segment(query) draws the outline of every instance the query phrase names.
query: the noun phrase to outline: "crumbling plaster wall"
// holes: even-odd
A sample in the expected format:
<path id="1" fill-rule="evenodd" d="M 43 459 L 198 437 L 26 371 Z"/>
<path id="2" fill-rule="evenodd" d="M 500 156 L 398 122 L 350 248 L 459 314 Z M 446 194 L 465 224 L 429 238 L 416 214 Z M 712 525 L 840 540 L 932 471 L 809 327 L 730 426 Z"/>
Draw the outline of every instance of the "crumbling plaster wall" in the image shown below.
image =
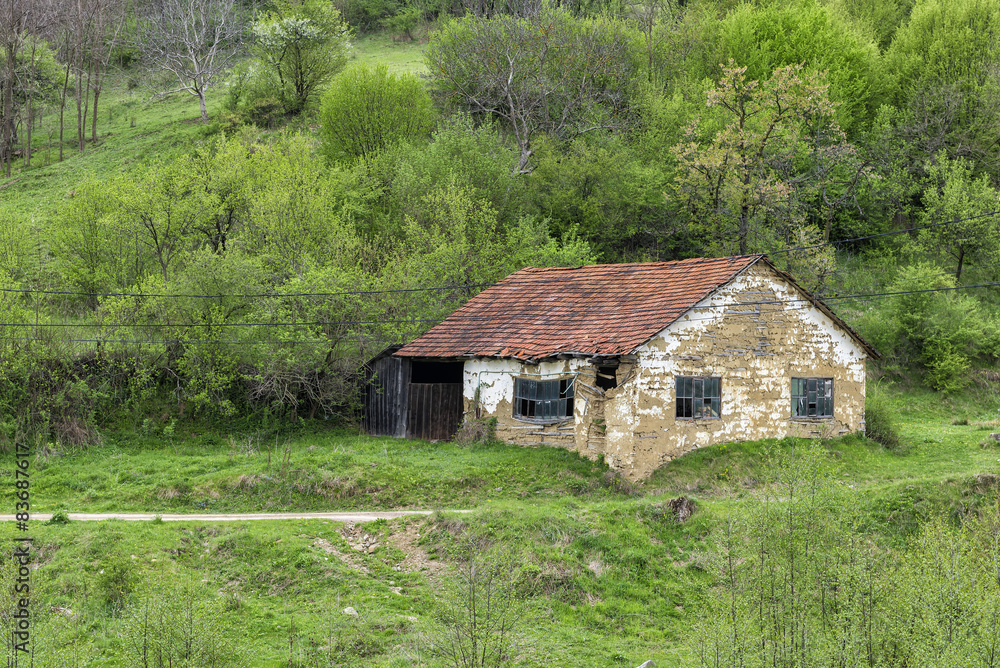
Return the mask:
<path id="1" fill-rule="evenodd" d="M 603 423 L 594 424 L 595 416 L 601 414 L 601 405 L 604 400 L 604 393 L 596 387 L 596 369 L 585 360 L 577 358 L 528 364 L 512 359 L 475 359 L 466 361 L 464 368 L 464 397 L 466 418 L 495 417 L 497 421 L 496 436 L 502 441 L 526 445 L 552 445 L 587 452 L 587 438 L 593 430 L 600 436 L 600 443 L 591 446 L 592 457 L 596 458 L 603 449 Z M 514 378 L 519 376 L 541 380 L 574 379 L 574 416 L 563 421 L 547 424 L 528 422 L 513 417 Z"/>
<path id="2" fill-rule="evenodd" d="M 784 303 L 804 296 L 765 265 L 753 266 L 620 362 L 617 372 L 618 387 L 603 392 L 596 385 L 596 369 L 587 359 L 573 358 L 530 365 L 512 359 L 471 359 L 464 364 L 465 417 L 496 417 L 498 439 L 527 446 L 543 444 L 573 449 L 593 459 L 603 454 L 607 463 L 633 480 L 642 479 L 667 462 L 695 448 L 722 442 L 789 436 L 834 436 L 864 428 L 865 352 L 845 331 L 807 301 Z M 543 379 L 574 378 L 574 417 L 554 424 L 528 423 L 513 417 L 514 376 Z M 721 417 L 717 419 L 679 419 L 675 417 L 675 376 L 721 376 Z M 834 419 L 791 418 L 791 377 L 834 378 Z"/>
<path id="3" fill-rule="evenodd" d="M 802 294 L 765 265 L 755 265 L 696 307 L 636 351 L 637 369 L 633 380 L 608 392 L 604 408 L 607 427 L 604 460 L 633 479 L 642 479 L 673 458 L 698 447 L 724 442 L 788 436 L 835 436 L 864 428 L 865 351 L 827 316 L 804 300 Z M 674 381 L 676 376 L 721 376 L 721 416 L 717 419 L 676 419 Z M 791 418 L 791 377 L 821 377 L 834 379 L 834 418 L 819 419 Z"/>

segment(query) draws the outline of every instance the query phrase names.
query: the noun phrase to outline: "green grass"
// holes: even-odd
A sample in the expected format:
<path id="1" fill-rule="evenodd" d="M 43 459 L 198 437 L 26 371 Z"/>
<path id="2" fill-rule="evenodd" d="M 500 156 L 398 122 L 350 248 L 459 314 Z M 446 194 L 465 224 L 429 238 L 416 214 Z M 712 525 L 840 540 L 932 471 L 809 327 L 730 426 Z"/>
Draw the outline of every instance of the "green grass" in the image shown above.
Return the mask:
<path id="1" fill-rule="evenodd" d="M 179 522 L 31 524 L 40 566 L 35 572 L 38 640 L 93 656 L 93 666 L 130 665 L 138 616 L 151 605 L 190 605 L 200 616 L 203 632 L 222 641 L 241 666 L 313 665 L 438 666 L 426 649 L 467 535 L 485 551 L 510 550 L 518 556 L 510 575 L 525 598 L 527 665 L 600 666 L 637 665 L 650 658 L 659 666 L 690 665 L 690 630 L 704 612 L 715 585 L 713 535 L 730 508 L 754 496 L 793 455 L 808 450 L 810 443 L 792 440 L 720 445 L 693 452 L 668 464 L 634 494 L 610 479 L 604 467 L 561 449 L 489 445 L 468 447 L 329 432 L 302 432 L 288 440 L 244 434 L 195 434 L 192 426 L 178 425 L 172 436 L 107 435 L 104 444 L 85 451 L 37 458 L 31 463 L 32 501 L 34 510 L 186 512 L 394 508 L 473 508 L 473 512 L 367 523 L 349 530 L 340 523 L 316 520 L 227 523 Z M 933 394 L 888 391 L 901 416 L 904 448 L 894 454 L 865 439 L 850 436 L 823 443 L 828 474 L 856 513 L 861 529 L 890 549 L 904 549 L 921 524 L 934 517 L 958 518 L 993 505 L 996 472 L 1000 449 L 979 446 L 995 407 L 973 393 L 944 401 Z M 665 502 L 680 493 L 695 499 L 699 509 L 686 524 L 677 524 Z M 120 611 L 107 605 L 107 592 L 117 577 L 129 581 Z M 0 541 L 11 541 L 13 526 L 0 526 Z M 370 553 L 360 541 L 365 534 L 375 539 Z M 349 606 L 360 612 L 356 618 L 341 611 Z"/>
<path id="2" fill-rule="evenodd" d="M 611 666 L 625 659 L 635 665 L 650 657 L 660 665 L 677 665 L 675 646 L 709 579 L 701 568 L 688 565 L 683 547 L 701 528 L 678 527 L 636 501 L 607 501 L 586 508 L 569 498 L 529 505 L 506 503 L 470 516 L 441 515 L 427 519 L 370 523 L 353 529 L 379 538 L 373 552 L 353 548 L 343 524 L 318 520 L 235 524 L 101 522 L 31 527 L 41 565 L 31 576 L 38 608 L 34 642 L 49 651 L 56 646 L 74 648 L 104 666 L 130 665 L 136 658 L 135 624 L 151 601 L 159 605 L 199 603 L 203 633 L 229 639 L 238 666 L 307 665 L 309 649 L 319 652 L 336 636 L 336 665 L 428 665 L 424 646 L 440 600 L 441 580 L 448 579 L 453 547 L 466 529 L 526 547 L 515 575 L 518 588 L 528 596 L 526 637 L 533 665 Z M 115 568 L 127 585 L 122 610 L 108 604 L 108 572 Z M 0 540 L 11 541 L 13 530 L 0 526 Z M 82 626 L 79 641 L 68 636 L 74 624 Z M 348 605 L 358 611 L 358 618 L 342 613 Z M 406 557 L 421 554 L 423 562 L 410 562 Z M 409 535 L 411 543 L 394 539 Z"/>
<path id="3" fill-rule="evenodd" d="M 317 511 L 406 508 L 469 508 L 504 499 L 533 499 L 581 495 L 593 498 L 615 495 L 604 476 L 606 468 L 565 450 L 545 448 L 535 450 L 496 444 L 463 447 L 450 443 L 433 443 L 318 432 L 289 440 L 237 433 L 229 437 L 123 438 L 108 437 L 104 444 L 68 454 L 49 454 L 36 459 L 33 504 L 36 510 L 144 512 L 256 512 L 297 509 Z"/>
<path id="4" fill-rule="evenodd" d="M 352 42 L 354 49 L 352 56 L 352 61 L 368 65 L 379 63 L 385 64 L 390 72 L 410 72 L 416 74 L 425 74 L 427 69 L 424 59 L 427 44 L 423 41 L 397 41 L 384 34 L 371 34 Z"/>

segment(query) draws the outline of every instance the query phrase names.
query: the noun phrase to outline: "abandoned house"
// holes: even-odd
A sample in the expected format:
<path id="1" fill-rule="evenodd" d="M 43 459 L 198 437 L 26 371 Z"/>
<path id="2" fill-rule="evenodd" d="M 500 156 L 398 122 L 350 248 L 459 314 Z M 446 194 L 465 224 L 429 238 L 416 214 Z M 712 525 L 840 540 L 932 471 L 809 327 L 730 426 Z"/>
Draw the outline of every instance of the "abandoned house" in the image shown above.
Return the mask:
<path id="1" fill-rule="evenodd" d="M 715 443 L 789 436 L 834 436 L 864 429 L 865 360 L 878 354 L 823 303 L 760 255 L 726 258 L 520 270 L 473 298 L 442 322 L 408 345 L 388 349 L 370 363 L 373 374 L 366 400 L 365 424 L 370 433 L 437 439 L 449 438 L 466 418 L 495 417 L 497 438 L 522 445 L 544 444 L 572 449 L 594 459 L 602 454 L 608 464 L 633 479 L 643 478 L 673 458 L 693 449 Z"/>

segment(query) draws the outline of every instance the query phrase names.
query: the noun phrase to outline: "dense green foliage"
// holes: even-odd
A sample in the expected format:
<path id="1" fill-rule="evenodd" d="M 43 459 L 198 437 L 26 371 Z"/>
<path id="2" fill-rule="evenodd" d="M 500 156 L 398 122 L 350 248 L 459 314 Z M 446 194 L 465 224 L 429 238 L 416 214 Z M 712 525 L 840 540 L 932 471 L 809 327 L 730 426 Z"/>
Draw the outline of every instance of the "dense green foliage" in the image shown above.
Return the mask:
<path id="1" fill-rule="evenodd" d="M 0 196 L 12 204 L 0 211 L 0 275 L 10 291 L 0 293 L 1 400 L 15 417 L 4 419 L 6 435 L 34 427 L 72 443 L 98 440 L 103 426 L 140 423 L 154 414 L 259 419 L 355 416 L 355 385 L 366 356 L 418 334 L 485 285 L 523 266 L 669 259 L 730 253 L 771 252 L 773 262 L 825 297 L 885 355 L 872 370 L 953 394 L 998 360 L 997 278 L 1000 97 L 990 74 L 1000 63 L 993 41 L 998 9 L 984 0 L 822 0 L 622 4 L 584 1 L 555 7 L 529 2 L 384 3 L 284 0 L 264 4 L 247 27 L 245 59 L 230 73 L 227 91 L 209 95 L 213 124 L 197 130 L 179 120 L 151 121 L 168 102 L 136 100 L 139 71 L 107 75 L 105 132 L 91 138 L 109 157 L 88 150 L 56 163 L 59 78 L 86 106 L 86 73 L 42 35 L 32 43 L 39 71 L 22 75 L 43 118 L 31 138 L 37 158 L 18 164 Z M 352 55 L 351 36 L 380 26 L 404 40 L 426 36 L 426 81 L 382 64 L 345 66 Z M 16 93 L 21 115 L 29 112 L 25 91 Z M 424 48 L 408 41 L 407 55 Z"/>
<path id="2" fill-rule="evenodd" d="M 332 161 L 372 160 L 381 150 L 398 141 L 427 137 L 434 126 L 434 114 L 431 98 L 413 74 L 391 74 L 385 65 L 378 64 L 373 68 L 362 66 L 353 67 L 337 77 L 322 101 L 320 134 L 324 153 Z"/>

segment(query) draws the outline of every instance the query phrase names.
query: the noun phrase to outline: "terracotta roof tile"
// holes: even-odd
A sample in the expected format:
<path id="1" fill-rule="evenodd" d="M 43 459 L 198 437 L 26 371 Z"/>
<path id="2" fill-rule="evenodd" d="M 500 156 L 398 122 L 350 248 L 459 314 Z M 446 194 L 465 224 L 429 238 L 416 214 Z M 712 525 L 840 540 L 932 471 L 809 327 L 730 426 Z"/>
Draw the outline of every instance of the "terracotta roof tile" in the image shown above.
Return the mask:
<path id="1" fill-rule="evenodd" d="M 602 355 L 627 354 L 651 338 L 704 298 L 759 260 L 761 255 L 728 258 L 683 260 L 675 262 L 598 265 L 569 268 L 527 268 L 515 273 L 471 299 L 441 323 L 395 353 L 407 357 L 451 357 L 474 356 L 537 359 L 563 353 Z"/>

